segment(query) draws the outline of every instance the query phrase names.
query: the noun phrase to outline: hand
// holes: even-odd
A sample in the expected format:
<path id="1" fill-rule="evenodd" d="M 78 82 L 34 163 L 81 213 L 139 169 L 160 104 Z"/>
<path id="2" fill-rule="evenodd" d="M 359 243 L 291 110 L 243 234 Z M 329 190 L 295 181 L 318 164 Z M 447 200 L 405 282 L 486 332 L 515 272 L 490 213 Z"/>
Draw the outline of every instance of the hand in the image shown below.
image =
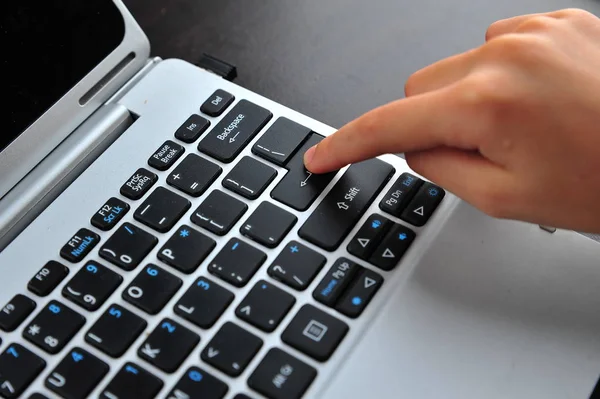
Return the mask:
<path id="1" fill-rule="evenodd" d="M 582 10 L 562 10 L 550 13 L 521 16 L 496 22 L 488 28 L 485 44 L 468 52 L 445 59 L 417 72 L 408 79 L 405 88 L 406 97 L 376 109 L 348 124 L 305 154 L 306 168 L 313 173 L 323 173 L 386 153 L 404 153 L 408 164 L 415 172 L 438 184 L 491 216 L 590 232 L 600 232 L 600 19 Z"/>

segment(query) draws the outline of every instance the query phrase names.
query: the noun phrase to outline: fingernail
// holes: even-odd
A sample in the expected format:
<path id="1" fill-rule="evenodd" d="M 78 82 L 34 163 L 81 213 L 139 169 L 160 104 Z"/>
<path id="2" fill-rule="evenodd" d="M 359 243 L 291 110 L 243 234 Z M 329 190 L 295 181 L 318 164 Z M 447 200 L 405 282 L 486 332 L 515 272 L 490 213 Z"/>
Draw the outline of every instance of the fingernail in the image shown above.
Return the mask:
<path id="1" fill-rule="evenodd" d="M 313 160 L 316 149 L 316 145 L 307 150 L 304 155 L 304 162 L 306 166 L 309 166 Z"/>

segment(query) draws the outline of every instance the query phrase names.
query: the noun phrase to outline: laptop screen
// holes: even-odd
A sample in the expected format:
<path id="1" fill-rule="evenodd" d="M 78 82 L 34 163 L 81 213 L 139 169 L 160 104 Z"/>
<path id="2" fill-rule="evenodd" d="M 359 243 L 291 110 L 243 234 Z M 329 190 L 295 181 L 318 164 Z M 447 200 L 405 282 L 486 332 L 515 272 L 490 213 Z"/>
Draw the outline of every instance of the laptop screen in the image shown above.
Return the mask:
<path id="1" fill-rule="evenodd" d="M 4 100 L 0 113 L 3 126 L 0 130 L 0 152 L 64 95 L 120 44 L 125 34 L 124 22 L 120 12 L 111 0 L 4 0 L 0 6 L 0 48 L 3 53 L 0 57 L 0 79 Z"/>

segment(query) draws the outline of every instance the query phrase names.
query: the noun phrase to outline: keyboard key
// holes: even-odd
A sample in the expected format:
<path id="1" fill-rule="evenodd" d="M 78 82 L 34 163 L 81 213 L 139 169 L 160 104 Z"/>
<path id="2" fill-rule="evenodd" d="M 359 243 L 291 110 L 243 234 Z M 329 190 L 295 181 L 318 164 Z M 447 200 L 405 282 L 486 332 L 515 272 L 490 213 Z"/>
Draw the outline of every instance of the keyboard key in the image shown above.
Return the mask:
<path id="1" fill-rule="evenodd" d="M 173 398 L 176 399 L 222 399 L 228 391 L 228 387 L 225 383 L 203 370 L 196 367 L 190 367 L 185 373 L 178 382 L 168 396 L 169 399 Z"/>
<path id="2" fill-rule="evenodd" d="M 402 173 L 389 190 L 380 202 L 379 206 L 381 210 L 397 217 L 400 217 L 406 205 L 414 196 L 423 183 L 423 181 L 410 173 Z"/>
<path id="3" fill-rule="evenodd" d="M 44 395 L 43 395 L 39 393 L 35 393 L 30 396 L 29 395 L 29 399 L 50 399 Z"/>
<path id="4" fill-rule="evenodd" d="M 234 160 L 244 148 L 269 121 L 272 117 L 271 112 L 246 100 L 240 100 L 231 110 L 200 142 L 198 146 L 198 150 L 222 162 L 228 163 Z"/>
<path id="5" fill-rule="evenodd" d="M 160 232 L 168 232 L 191 206 L 190 201 L 162 187 L 158 187 L 140 206 L 134 214 L 134 218 L 138 221 Z"/>
<path id="6" fill-rule="evenodd" d="M 112 357 L 116 358 L 122 356 L 144 330 L 147 326 L 147 322 L 143 319 L 130 311 L 118 305 L 112 304 L 102 315 L 85 335 L 86 342 Z"/>
<path id="7" fill-rule="evenodd" d="M 44 297 L 50 294 L 63 279 L 68 275 L 69 269 L 65 266 L 55 261 L 50 261 L 28 282 L 28 290 L 39 296 Z"/>
<path id="8" fill-rule="evenodd" d="M 211 238 L 197 231 L 186 225 L 183 225 L 178 229 L 162 248 L 158 254 L 158 258 L 167 264 L 184 273 L 189 274 L 195 271 L 203 261 L 216 246 L 216 242 Z"/>
<path id="9" fill-rule="evenodd" d="M 287 234 L 296 223 L 298 219 L 292 214 L 266 201 L 261 203 L 250 217 L 246 221 L 243 225 L 240 230 L 242 234 L 257 242 L 270 248 L 274 248 L 281 243 Z"/>
<path id="10" fill-rule="evenodd" d="M 355 275 L 361 268 L 361 267 L 345 258 L 339 258 L 330 269 L 326 275 L 321 281 L 313 293 L 313 297 L 318 301 L 328 306 L 332 307 L 345 289 L 350 283 Z"/>
<path id="11" fill-rule="evenodd" d="M 160 146 L 148 160 L 148 164 L 158 170 L 164 171 L 170 168 L 181 156 L 185 151 L 184 147 L 170 140 L 168 140 Z"/>
<path id="12" fill-rule="evenodd" d="M 299 233 L 300 237 L 326 250 L 331 251 L 335 250 L 362 216 L 385 185 L 394 172 L 394 168 L 390 165 L 376 158 L 351 165 L 300 229 Z"/>
<path id="13" fill-rule="evenodd" d="M 405 221 L 416 226 L 423 226 L 427 222 L 442 200 L 445 195 L 445 191 L 439 187 L 428 182 L 425 182 L 420 188 L 412 200 L 402 213 L 401 218 Z"/>
<path id="14" fill-rule="evenodd" d="M 17 294 L 0 310 L 0 329 L 6 332 L 12 332 L 33 312 L 36 306 L 35 302 L 26 296 L 21 294 Z"/>
<path id="15" fill-rule="evenodd" d="M 30 323 L 25 329 L 22 336 L 48 353 L 55 354 L 59 352 L 73 337 L 81 328 L 85 322 L 85 318 L 70 308 L 57 301 L 50 301 Z"/>
<path id="16" fill-rule="evenodd" d="M 226 374 L 232 376 L 239 376 L 244 370 L 256 354 L 263 344 L 262 340 L 233 323 L 227 322 L 221 328 L 202 352 L 201 357 L 204 361 L 220 370 Z"/>
<path id="17" fill-rule="evenodd" d="M 125 223 L 120 226 L 100 249 L 99 254 L 101 257 L 127 271 L 130 271 L 136 268 L 158 242 L 157 238 L 143 230 L 129 223 Z"/>
<path id="18" fill-rule="evenodd" d="M 337 172 L 333 172 L 324 174 L 313 174 L 307 171 L 304 166 L 304 154 L 308 149 L 322 140 L 322 136 L 315 134 L 311 134 L 309 138 L 292 158 L 287 165 L 288 170 L 286 174 L 273 190 L 271 193 L 272 198 L 299 211 L 306 211 L 322 193 L 332 180 L 336 176 Z"/>
<path id="19" fill-rule="evenodd" d="M 67 354 L 45 380 L 45 386 L 52 391 L 64 398 L 85 399 L 109 371 L 109 366 L 99 359 L 81 348 L 76 347 Z"/>
<path id="20" fill-rule="evenodd" d="M 272 167 L 247 156 L 242 158 L 225 178 L 222 183 L 223 186 L 236 193 L 248 199 L 257 199 L 278 174 Z"/>
<path id="21" fill-rule="evenodd" d="M 372 271 L 363 268 L 356 276 L 351 284 L 339 300 L 335 308 L 340 312 L 350 317 L 355 318 L 361 314 L 383 283 L 383 278 L 378 274 Z"/>
<path id="22" fill-rule="evenodd" d="M 93 261 L 89 261 L 69 282 L 63 289 L 62 294 L 67 298 L 87 310 L 92 311 L 97 310 L 116 289 L 123 281 L 123 277 L 102 265 Z"/>
<path id="23" fill-rule="evenodd" d="M 322 255 L 302 244 L 296 241 L 291 241 L 281 252 L 268 269 L 268 274 L 275 279 L 280 281 L 294 289 L 302 291 L 307 288 L 324 265 L 327 259 Z"/>
<path id="24" fill-rule="evenodd" d="M 200 111 L 212 117 L 216 117 L 222 114 L 226 108 L 228 108 L 234 100 L 234 96 L 224 90 L 218 89 L 201 105 Z"/>
<path id="25" fill-rule="evenodd" d="M 125 215 L 129 211 L 130 207 L 127 203 L 117 198 L 112 197 L 97 211 L 91 219 L 91 224 L 102 231 L 108 231 L 114 227 Z"/>
<path id="26" fill-rule="evenodd" d="M 288 161 L 300 146 L 304 142 L 311 132 L 310 129 L 299 124 L 284 117 L 279 117 L 261 137 L 253 147 L 251 152 L 280 166 L 285 166 Z"/>
<path id="27" fill-rule="evenodd" d="M 170 373 L 175 371 L 187 357 L 200 340 L 199 336 L 181 325 L 172 320 L 168 319 L 163 319 L 141 346 L 138 350 L 138 356 L 160 369 L 166 372 Z"/>
<path id="28" fill-rule="evenodd" d="M 192 114 L 181 126 L 175 133 L 175 137 L 180 140 L 186 143 L 192 143 L 196 141 L 200 136 L 203 133 L 207 130 L 210 125 L 210 121 L 197 114 Z"/>
<path id="29" fill-rule="evenodd" d="M 350 242 L 347 247 L 349 253 L 361 259 L 367 260 L 389 230 L 393 223 L 389 219 L 377 214 L 372 214 L 365 222 Z"/>
<path id="30" fill-rule="evenodd" d="M 63 258 L 73 263 L 77 263 L 87 256 L 100 241 L 100 236 L 88 229 L 82 228 L 74 235 L 70 239 L 61 249 L 60 254 Z"/>
<path id="31" fill-rule="evenodd" d="M 135 278 L 123 293 L 122 297 L 128 302 L 150 314 L 157 314 L 173 296 L 182 284 L 182 280 L 157 266 L 150 264 L 143 269 Z"/>
<path id="32" fill-rule="evenodd" d="M 149 190 L 158 180 L 158 176 L 144 168 L 140 168 L 131 176 L 125 184 L 121 187 L 120 192 L 123 196 L 132 200 L 137 200 L 144 196 Z"/>
<path id="33" fill-rule="evenodd" d="M 272 348 L 265 356 L 257 368 L 248 379 L 248 385 L 254 390 L 271 399 L 300 399 L 317 376 L 317 371 L 312 367 L 308 365 L 278 348 Z"/>
<path id="34" fill-rule="evenodd" d="M 229 241 L 210 264 L 208 271 L 235 286 L 242 287 L 246 284 L 264 262 L 267 257 L 265 253 L 242 241 L 236 238 L 229 239 Z"/>
<path id="35" fill-rule="evenodd" d="M 215 234 L 222 236 L 229 232 L 231 229 L 239 220 L 249 207 L 246 204 L 231 196 L 219 190 L 213 190 L 207 197 L 194 213 L 191 217 L 191 221 L 195 224 L 206 229 Z"/>
<path id="36" fill-rule="evenodd" d="M 24 347 L 16 343 L 8 346 L 0 356 L 0 396 L 4 398 L 10 399 L 19 397 L 22 393 L 42 371 L 46 365 L 45 361 Z"/>
<path id="37" fill-rule="evenodd" d="M 328 360 L 347 333 L 349 329 L 347 324 L 311 305 L 304 305 L 283 333 L 282 340 L 289 345 L 297 349 L 319 361 L 324 361 Z"/>
<path id="38" fill-rule="evenodd" d="M 390 231 L 376 249 L 369 259 L 369 262 L 384 270 L 392 270 L 397 264 L 414 240 L 415 234 L 412 230 L 397 223 Z"/>
<path id="39" fill-rule="evenodd" d="M 156 397 L 158 393 L 162 388 L 164 384 L 161 380 L 146 370 L 131 362 L 127 362 L 123 366 L 99 396 L 103 399 L 152 399 Z"/>
<path id="40" fill-rule="evenodd" d="M 273 332 L 287 314 L 296 301 L 293 296 L 271 284 L 261 279 L 252 289 L 240 304 L 236 310 L 236 316 L 245 321 L 266 332 Z"/>
<path id="41" fill-rule="evenodd" d="M 206 190 L 222 173 L 222 168 L 216 164 L 194 154 L 189 154 L 173 171 L 167 178 L 167 183 L 172 186 L 194 197 L 198 197 L 203 194 Z"/>
<path id="42" fill-rule="evenodd" d="M 232 399 L 253 399 L 248 396 L 244 394 L 238 393 L 240 394 L 236 394 L 236 396 Z"/>
<path id="43" fill-rule="evenodd" d="M 201 328 L 206 329 L 212 327 L 217 320 L 224 312 L 234 299 L 234 294 L 212 281 L 201 276 L 196 282 L 194 282 L 182 297 L 176 304 L 174 309 L 175 313 Z"/>

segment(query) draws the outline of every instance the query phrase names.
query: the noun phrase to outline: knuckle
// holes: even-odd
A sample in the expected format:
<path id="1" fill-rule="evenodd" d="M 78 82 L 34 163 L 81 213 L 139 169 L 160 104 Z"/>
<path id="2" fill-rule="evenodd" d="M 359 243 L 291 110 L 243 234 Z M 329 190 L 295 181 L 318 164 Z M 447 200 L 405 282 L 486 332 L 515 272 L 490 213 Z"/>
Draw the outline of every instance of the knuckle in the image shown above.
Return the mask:
<path id="1" fill-rule="evenodd" d="M 567 8 L 557 11 L 553 14 L 558 18 L 565 19 L 576 19 L 574 20 L 585 19 L 596 18 L 595 15 L 588 11 L 578 8 Z"/>
<path id="2" fill-rule="evenodd" d="M 510 212 L 512 200 L 511 195 L 505 190 L 492 184 L 488 184 L 479 188 L 479 189 L 474 196 L 473 205 L 489 216 L 502 219 L 511 217 L 511 212 Z"/>
<path id="3" fill-rule="evenodd" d="M 494 37 L 503 24 L 503 21 L 496 21 L 488 26 L 488 27 L 485 34 L 486 40 L 488 40 L 492 37 Z"/>
<path id="4" fill-rule="evenodd" d="M 534 16 L 525 20 L 516 28 L 515 32 L 519 33 L 532 32 L 547 32 L 555 29 L 560 22 L 555 18 L 549 16 L 543 15 L 538 16 Z"/>
<path id="5" fill-rule="evenodd" d="M 409 76 L 409 77 L 406 81 L 404 87 L 404 92 L 406 97 L 412 96 L 412 95 L 416 93 L 418 85 L 419 80 L 419 76 L 418 72 L 416 72 Z"/>
<path id="6" fill-rule="evenodd" d="M 474 72 L 464 79 L 462 85 L 456 87 L 462 94 L 462 101 L 477 113 L 484 112 L 486 114 L 498 108 L 512 103 L 516 95 L 514 90 L 511 90 L 512 84 L 509 75 L 498 69 L 490 68 Z"/>
<path id="7" fill-rule="evenodd" d="M 555 51 L 550 38 L 544 35 L 536 34 L 512 34 L 500 36 L 489 42 L 480 49 L 480 56 L 483 61 L 497 64 L 502 63 L 506 63 L 524 67 L 538 66 L 547 59 L 550 54 Z"/>

